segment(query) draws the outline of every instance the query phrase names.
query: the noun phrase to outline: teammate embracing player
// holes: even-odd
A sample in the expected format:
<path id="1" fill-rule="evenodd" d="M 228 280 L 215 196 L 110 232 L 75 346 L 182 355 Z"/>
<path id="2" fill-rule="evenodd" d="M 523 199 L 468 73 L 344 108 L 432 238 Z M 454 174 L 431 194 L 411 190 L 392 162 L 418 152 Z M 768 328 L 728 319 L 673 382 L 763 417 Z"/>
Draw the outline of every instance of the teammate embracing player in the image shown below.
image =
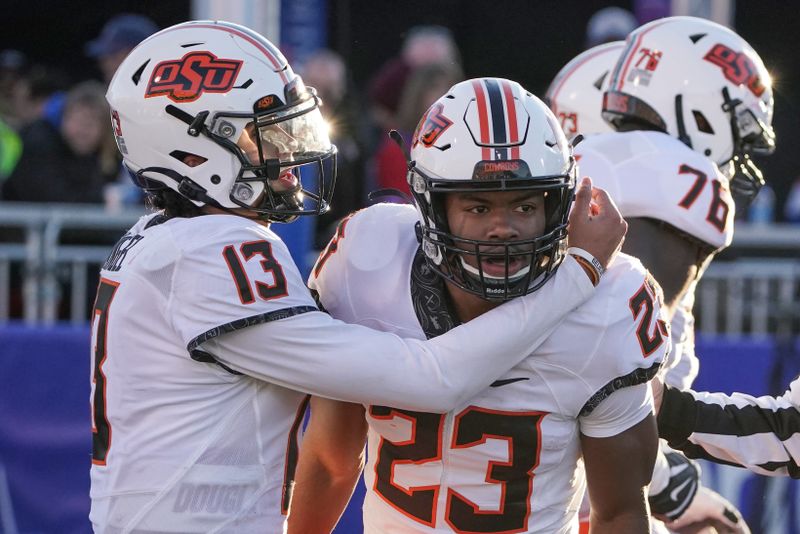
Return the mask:
<path id="1" fill-rule="evenodd" d="M 443 415 L 376 404 L 355 405 L 313 398 L 312 415 L 301 451 L 295 496 L 289 520 L 290 533 L 328 532 L 335 525 L 360 472 L 365 437 L 368 432 L 367 496 L 364 505 L 364 532 L 571 532 L 577 528 L 577 512 L 586 482 L 591 496 L 595 532 L 647 532 L 648 516 L 645 492 L 658 446 L 648 382 L 671 345 L 658 287 L 635 259 L 621 254 L 603 275 L 594 297 L 573 312 L 531 356 L 483 391 Z M 436 101 L 423 117 L 413 139 L 408 176 L 416 207 L 378 203 L 346 219 L 313 271 L 309 284 L 329 313 L 345 321 L 421 339 L 433 339 L 459 324 L 468 324 L 504 301 L 538 291 L 567 255 L 581 253 L 567 247 L 566 218 L 570 208 L 576 170 L 571 148 L 551 111 L 516 82 L 494 77 L 461 82 Z M 610 202 L 604 194 L 596 195 L 598 204 Z"/>
<path id="2" fill-rule="evenodd" d="M 304 190 L 303 175 L 309 169 L 335 172 L 336 147 L 331 144 L 319 111 L 320 99 L 292 70 L 280 52 L 266 38 L 242 26 L 218 21 L 195 21 L 170 27 L 145 40 L 122 62 L 108 89 L 114 133 L 126 166 L 160 211 L 143 217 L 122 238 L 103 267 L 93 314 L 91 521 L 96 533 L 208 532 L 241 534 L 284 531 L 297 449 L 297 436 L 308 392 L 351 401 L 395 405 L 414 410 L 448 411 L 487 387 L 542 342 L 565 315 L 596 291 L 586 274 L 596 277 L 592 268 L 570 259 L 538 293 L 520 298 L 433 340 L 409 339 L 338 321 L 319 311 L 285 245 L 268 226 L 325 211 L 331 195 L 320 178 L 318 190 Z M 569 219 L 584 248 L 597 255 L 600 265 L 610 261 L 624 234 L 626 225 L 610 202 L 590 216 L 587 188 L 579 212 Z M 560 188 L 565 204 L 572 187 Z"/>

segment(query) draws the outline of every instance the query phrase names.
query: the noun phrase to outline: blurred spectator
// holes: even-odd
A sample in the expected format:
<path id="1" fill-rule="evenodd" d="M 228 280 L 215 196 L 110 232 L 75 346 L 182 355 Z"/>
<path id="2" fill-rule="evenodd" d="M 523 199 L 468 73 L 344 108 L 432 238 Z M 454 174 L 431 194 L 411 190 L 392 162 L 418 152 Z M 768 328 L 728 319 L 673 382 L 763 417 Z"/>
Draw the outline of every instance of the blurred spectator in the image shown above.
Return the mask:
<path id="1" fill-rule="evenodd" d="M 106 83 L 110 82 L 117 68 L 132 49 L 143 40 L 158 31 L 158 26 L 149 18 L 143 15 L 127 13 L 123 13 L 115 16 L 107 21 L 98 37 L 86 44 L 86 54 L 91 57 L 96 58 Z"/>
<path id="2" fill-rule="evenodd" d="M 11 174 L 17 163 L 21 155 L 22 149 L 22 143 L 16 131 L 11 128 L 0 118 L 0 185 Z"/>
<path id="3" fill-rule="evenodd" d="M 395 120 L 400 100 L 406 82 L 414 69 L 433 64 L 451 65 L 456 68 L 461 69 L 460 53 L 450 30 L 443 26 L 415 26 L 408 33 L 404 41 L 400 56 L 386 62 L 369 83 L 369 96 L 372 106 L 371 113 L 375 122 L 381 130 L 386 131 L 396 127 Z"/>
<path id="4" fill-rule="evenodd" d="M 50 100 L 59 96 L 67 86 L 66 77 L 56 69 L 39 65 L 34 65 L 19 72 L 14 82 L 9 87 L 9 97 L 7 113 L 4 117 L 8 125 L 20 131 L 26 126 L 41 118 L 47 116 L 46 110 Z M 57 119 L 53 125 L 58 126 Z"/>
<path id="5" fill-rule="evenodd" d="M 15 112 L 13 104 L 13 99 L 16 87 L 25 76 L 29 66 L 28 58 L 25 54 L 17 50 L 10 49 L 0 50 L 0 117 L 4 120 L 7 125 L 15 127 Z"/>
<path id="6" fill-rule="evenodd" d="M 109 19 L 103 27 L 99 36 L 86 43 L 85 51 L 88 56 L 96 59 L 106 84 L 110 82 L 118 67 L 128 54 L 142 41 L 159 30 L 158 26 L 148 17 L 139 14 L 121 13 Z M 144 199 L 140 189 L 133 185 L 127 172 L 122 168 L 121 157 L 111 136 L 106 136 L 100 148 L 100 158 L 109 166 L 113 160 L 117 169 L 115 181 L 105 188 L 105 199 L 106 207 L 113 210 L 126 206 L 141 204 Z"/>
<path id="7" fill-rule="evenodd" d="M 323 102 L 321 111 L 326 121 L 331 126 L 330 137 L 339 150 L 338 159 L 339 179 L 336 185 L 331 210 L 326 214 L 316 218 L 316 231 L 315 248 L 319 250 L 325 246 L 335 230 L 335 226 L 341 218 L 365 205 L 364 178 L 364 139 L 366 127 L 363 110 L 358 108 L 360 100 L 354 97 L 353 90 L 349 82 L 347 68 L 342 57 L 337 53 L 323 48 L 312 54 L 304 63 L 301 74 L 306 84 L 316 89 Z"/>
<path id="8" fill-rule="evenodd" d="M 589 20 L 586 31 L 586 49 L 591 48 L 598 45 L 614 41 L 624 40 L 630 32 L 638 26 L 636 17 L 628 10 L 618 7 L 608 7 L 600 10 L 593 14 Z"/>
<path id="9" fill-rule="evenodd" d="M 103 141 L 111 136 L 104 86 L 98 82 L 91 81 L 79 84 L 69 91 L 65 97 L 63 117 L 61 127 L 57 128 L 45 118 L 40 118 L 22 130 L 20 135 L 23 143 L 22 154 L 12 174 L 3 185 L 3 199 L 13 201 L 46 202 L 102 202 L 104 184 L 114 177 L 118 169 L 116 161 L 104 161 L 100 154 Z"/>
<path id="10" fill-rule="evenodd" d="M 406 142 L 406 149 L 410 149 L 411 138 L 418 122 L 431 105 L 453 85 L 463 79 L 463 73 L 457 64 L 434 64 L 420 67 L 414 70 L 405 87 L 399 103 L 395 122 L 396 128 Z M 406 179 L 407 164 L 404 153 L 391 138 L 384 134 L 375 156 L 375 186 L 380 189 L 395 189 L 409 195 L 410 191 Z"/>

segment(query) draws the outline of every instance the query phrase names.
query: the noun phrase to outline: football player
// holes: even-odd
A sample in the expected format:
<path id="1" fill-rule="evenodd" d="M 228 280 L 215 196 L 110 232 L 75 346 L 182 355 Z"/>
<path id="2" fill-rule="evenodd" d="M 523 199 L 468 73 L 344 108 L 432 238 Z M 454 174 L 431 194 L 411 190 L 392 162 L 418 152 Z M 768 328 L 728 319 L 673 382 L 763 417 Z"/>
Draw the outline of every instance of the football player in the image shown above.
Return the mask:
<path id="1" fill-rule="evenodd" d="M 530 357 L 479 393 L 444 415 L 371 402 L 362 406 L 314 398 L 310 424 L 302 447 L 294 504 L 289 521 L 289 532 L 327 532 L 332 529 L 358 476 L 368 426 L 364 532 L 570 532 L 577 527 L 577 510 L 587 480 L 596 532 L 646 532 L 649 526 L 645 494 L 657 448 L 648 380 L 654 375 L 669 347 L 668 329 L 660 308 L 660 291 L 635 259 L 621 254 L 603 276 L 593 297 L 572 313 Z M 313 270 L 309 284 L 330 314 L 347 322 L 377 327 L 400 335 L 434 339 L 459 324 L 470 324 L 505 300 L 536 292 L 574 250 L 567 247 L 566 221 L 576 170 L 570 146 L 548 107 L 514 81 L 484 77 L 456 84 L 425 113 L 413 138 L 408 177 L 416 206 L 379 204 L 356 213 L 344 222 Z M 485 355 L 494 359 L 497 349 Z"/>
<path id="2" fill-rule="evenodd" d="M 623 250 L 639 258 L 662 285 L 672 322 L 676 350 L 665 381 L 678 388 L 687 388 L 697 374 L 698 362 L 695 355 L 692 308 L 696 283 L 716 252 L 728 246 L 733 238 L 734 207 L 745 208 L 763 183 L 760 173 L 750 159 L 750 155 L 771 153 L 775 145 L 771 124 L 773 104 L 770 78 L 758 54 L 739 35 L 711 21 L 689 17 L 675 17 L 657 20 L 634 31 L 627 39 L 624 48 L 609 77 L 602 106 L 581 109 L 583 116 L 602 113 L 618 133 L 587 129 L 579 133 L 590 134 L 576 149 L 582 171 L 597 177 L 597 182 L 610 192 L 631 226 Z M 659 458 L 651 487 L 651 507 L 671 520 L 680 517 L 692 501 L 692 492 L 676 492 L 681 498 L 671 498 L 672 490 L 684 482 L 680 478 L 669 481 L 667 458 Z M 689 518 L 683 517 L 671 526 L 684 524 Z M 670 453 L 668 459 L 677 463 L 681 459 Z M 570 87 L 560 93 L 571 94 L 576 91 Z M 705 499 L 711 490 L 702 489 Z"/>
<path id="3" fill-rule="evenodd" d="M 103 266 L 93 313 L 91 521 L 96 532 L 282 532 L 290 495 L 289 486 L 297 455 L 296 437 L 308 393 L 415 410 L 448 411 L 485 388 L 542 343 L 561 318 L 593 293 L 594 270 L 569 259 L 540 293 L 508 304 L 435 340 L 419 341 L 340 322 L 319 311 L 285 246 L 268 225 L 324 211 L 331 196 L 322 178 L 314 191 L 303 190 L 304 171 L 332 172 L 336 149 L 329 140 L 319 112 L 319 98 L 293 72 L 283 56 L 269 41 L 247 28 L 223 22 L 196 21 L 167 28 L 138 45 L 118 68 L 107 93 L 116 140 L 130 173 L 161 210 L 138 221 L 118 243 Z M 583 213 L 571 219 L 586 254 L 602 264 L 609 262 L 623 235 L 625 224 L 610 203 L 589 211 L 589 188 L 583 190 Z"/>
<path id="4" fill-rule="evenodd" d="M 572 138 L 578 134 L 602 133 L 613 131 L 610 125 L 604 121 L 600 113 L 603 95 L 609 81 L 610 74 L 624 46 L 624 41 L 615 41 L 596 46 L 583 52 L 568 62 L 556 75 L 547 90 L 543 99 L 558 119 L 566 136 Z"/>

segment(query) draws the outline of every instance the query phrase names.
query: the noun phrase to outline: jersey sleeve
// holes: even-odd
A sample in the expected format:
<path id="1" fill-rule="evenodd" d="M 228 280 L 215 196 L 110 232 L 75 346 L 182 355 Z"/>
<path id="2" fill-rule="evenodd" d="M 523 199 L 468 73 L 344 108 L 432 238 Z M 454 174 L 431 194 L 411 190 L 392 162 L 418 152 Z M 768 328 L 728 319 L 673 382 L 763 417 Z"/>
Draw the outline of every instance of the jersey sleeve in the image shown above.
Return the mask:
<path id="1" fill-rule="evenodd" d="M 660 287 L 636 259 L 621 254 L 600 285 L 606 316 L 604 329 L 596 329 L 597 342 L 595 352 L 587 361 L 581 372 L 582 377 L 594 393 L 588 398 L 580 409 L 579 415 L 585 418 L 619 390 L 645 384 L 656 375 L 672 347 L 669 327 Z M 588 317 L 584 322 L 589 323 L 592 319 Z M 594 313 L 603 313 L 595 308 Z"/>
<path id="2" fill-rule="evenodd" d="M 195 350 L 205 339 L 222 333 L 300 313 L 316 310 L 316 305 L 304 283 L 286 247 L 278 237 L 266 228 L 239 217 L 224 216 L 213 229 L 207 224 L 198 224 L 194 231 L 200 233 L 206 232 L 206 236 L 183 247 L 176 268 L 181 275 L 174 277 L 169 305 L 169 314 L 177 331 L 190 352 L 197 359 Z"/>
<path id="3" fill-rule="evenodd" d="M 587 436 L 595 438 L 605 438 L 617 435 L 627 430 L 640 422 L 648 415 L 654 412 L 652 395 L 649 384 L 641 383 L 615 391 L 586 416 L 579 418 L 581 433 Z"/>
<path id="4" fill-rule="evenodd" d="M 414 228 L 417 219 L 416 212 L 411 206 L 383 203 L 355 212 L 340 223 L 334 236 L 320 255 L 309 277 L 308 287 L 317 292 L 319 301 L 326 311 L 338 319 L 351 323 L 367 324 L 378 328 L 389 323 L 398 326 L 396 311 L 403 314 L 402 299 L 410 294 L 410 276 L 400 264 L 404 262 L 408 265 L 418 245 Z M 418 337 L 404 327 L 402 333 Z"/>
<path id="5" fill-rule="evenodd" d="M 685 391 L 666 386 L 658 419 L 659 432 L 661 437 L 667 440 L 670 446 L 683 452 L 689 457 L 739 465 L 761 475 L 800 477 L 800 442 L 797 437 L 800 426 L 800 378 L 796 378 L 782 397 L 763 396 L 758 398 L 738 392 L 731 394 Z"/>

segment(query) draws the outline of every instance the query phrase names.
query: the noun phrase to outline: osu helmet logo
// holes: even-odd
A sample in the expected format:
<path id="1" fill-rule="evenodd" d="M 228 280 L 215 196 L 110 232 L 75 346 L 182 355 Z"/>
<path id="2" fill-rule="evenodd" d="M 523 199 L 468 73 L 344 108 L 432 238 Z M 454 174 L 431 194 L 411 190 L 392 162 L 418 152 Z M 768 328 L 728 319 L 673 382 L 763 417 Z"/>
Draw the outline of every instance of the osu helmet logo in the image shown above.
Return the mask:
<path id="1" fill-rule="evenodd" d="M 765 88 L 758 74 L 757 68 L 751 58 L 743 53 L 734 50 L 721 43 L 716 45 L 705 55 L 704 59 L 718 66 L 722 69 L 724 77 L 737 86 L 744 84 L 756 97 L 760 97 L 764 93 Z"/>
<path id="2" fill-rule="evenodd" d="M 166 96 L 174 102 L 183 103 L 196 101 L 204 92 L 215 93 L 225 93 L 230 91 L 234 84 L 241 68 L 243 62 L 239 60 L 227 59 L 220 59 L 210 52 L 206 51 L 194 51 L 187 54 L 178 60 L 169 60 L 161 62 L 155 66 L 145 93 L 146 98 L 161 96 Z"/>
<path id="3" fill-rule="evenodd" d="M 442 133 L 454 123 L 442 114 L 443 106 L 441 103 L 436 103 L 430 108 L 428 112 L 418 125 L 413 137 L 412 147 L 416 146 L 418 142 L 422 142 L 424 146 L 431 147 Z"/>

